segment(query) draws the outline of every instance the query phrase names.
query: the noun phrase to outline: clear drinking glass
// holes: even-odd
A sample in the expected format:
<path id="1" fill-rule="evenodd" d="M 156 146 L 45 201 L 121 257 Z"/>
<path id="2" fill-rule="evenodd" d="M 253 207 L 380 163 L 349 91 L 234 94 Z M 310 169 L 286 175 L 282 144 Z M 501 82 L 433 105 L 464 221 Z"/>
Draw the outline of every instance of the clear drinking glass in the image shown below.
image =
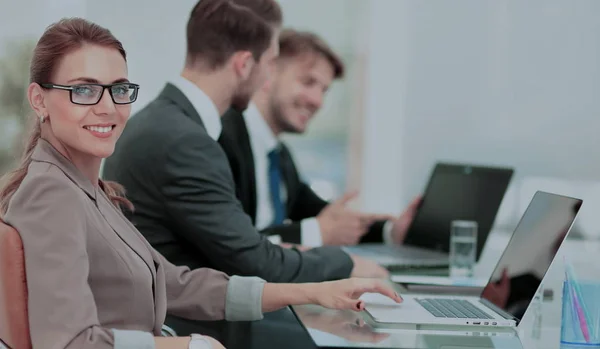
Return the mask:
<path id="1" fill-rule="evenodd" d="M 463 278 L 472 277 L 476 258 L 478 223 L 474 221 L 460 220 L 451 221 L 450 248 L 449 262 L 450 270 L 450 276 L 454 278 Z"/>

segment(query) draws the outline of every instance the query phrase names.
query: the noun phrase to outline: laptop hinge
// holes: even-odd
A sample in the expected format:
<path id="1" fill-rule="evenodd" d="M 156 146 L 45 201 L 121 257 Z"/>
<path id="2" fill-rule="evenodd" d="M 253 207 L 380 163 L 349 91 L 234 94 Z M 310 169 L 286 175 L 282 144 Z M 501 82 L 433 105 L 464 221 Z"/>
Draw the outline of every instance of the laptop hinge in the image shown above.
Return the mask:
<path id="1" fill-rule="evenodd" d="M 520 321 L 520 320 L 511 314 L 500 308 L 491 302 L 483 298 L 482 297 L 479 301 L 485 306 L 493 310 L 498 314 L 508 320 L 514 320 L 518 325 Z"/>

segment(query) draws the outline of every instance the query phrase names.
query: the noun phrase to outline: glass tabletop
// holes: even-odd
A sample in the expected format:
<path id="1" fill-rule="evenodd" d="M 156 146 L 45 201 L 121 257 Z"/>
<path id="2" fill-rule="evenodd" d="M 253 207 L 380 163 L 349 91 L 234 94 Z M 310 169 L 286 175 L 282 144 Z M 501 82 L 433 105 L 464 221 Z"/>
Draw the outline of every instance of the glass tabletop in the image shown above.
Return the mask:
<path id="1" fill-rule="evenodd" d="M 518 327 L 496 329 L 492 330 L 488 327 L 468 326 L 399 325 L 379 324 L 372 320 L 368 314 L 348 311 L 334 311 L 315 306 L 293 306 L 293 311 L 317 346 L 324 348 L 420 348 L 451 349 L 467 348 L 528 349 L 574 349 L 580 347 L 561 344 L 562 288 L 565 274 L 564 255 L 568 258 L 583 278 L 600 280 L 600 263 L 593 263 L 600 252 L 600 243 L 596 242 L 572 240 L 561 248 L 544 279 L 542 285 L 529 305 Z"/>
<path id="2" fill-rule="evenodd" d="M 562 286 L 564 279 L 564 265 L 562 255 L 566 255 L 584 278 L 594 277 L 597 281 L 600 274 L 600 263 L 595 262 L 600 254 L 600 243 L 572 241 L 562 249 L 543 281 L 542 289 L 531 303 L 517 328 L 503 328 L 492 331 L 488 328 L 472 326 L 394 325 L 380 325 L 373 321 L 366 312 L 335 311 L 316 306 L 295 306 L 265 315 L 264 320 L 253 322 L 209 322 L 197 323 L 173 322 L 173 318 L 167 319 L 167 324 L 174 327 L 180 336 L 198 332 L 215 337 L 229 349 L 291 349 L 310 348 L 388 348 L 479 349 L 574 349 L 578 347 L 561 345 L 560 340 L 562 301 Z"/>

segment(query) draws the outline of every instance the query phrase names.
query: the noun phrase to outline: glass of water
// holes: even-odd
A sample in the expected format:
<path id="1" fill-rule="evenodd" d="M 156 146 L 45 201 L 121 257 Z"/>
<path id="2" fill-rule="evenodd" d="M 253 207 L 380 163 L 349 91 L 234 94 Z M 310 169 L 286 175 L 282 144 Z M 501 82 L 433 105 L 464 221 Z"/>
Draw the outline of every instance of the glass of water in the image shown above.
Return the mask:
<path id="1" fill-rule="evenodd" d="M 473 221 L 459 220 L 451 221 L 450 251 L 449 260 L 450 272 L 450 276 L 454 278 L 465 278 L 472 277 L 474 269 L 476 257 L 477 238 L 478 226 L 477 222 Z"/>

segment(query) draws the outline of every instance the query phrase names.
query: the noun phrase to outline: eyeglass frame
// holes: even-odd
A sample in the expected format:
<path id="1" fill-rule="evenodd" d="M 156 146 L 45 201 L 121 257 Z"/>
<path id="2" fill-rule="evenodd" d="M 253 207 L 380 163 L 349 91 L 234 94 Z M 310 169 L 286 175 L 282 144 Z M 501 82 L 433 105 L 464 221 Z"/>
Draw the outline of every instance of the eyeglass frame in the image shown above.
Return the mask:
<path id="1" fill-rule="evenodd" d="M 114 104 L 119 105 L 128 105 L 133 103 L 137 100 L 138 94 L 140 87 L 138 84 L 127 82 L 116 82 L 118 83 L 109 84 L 87 83 L 71 85 L 65 85 L 49 83 L 40 83 L 39 85 L 44 88 L 51 89 L 57 89 L 69 91 L 70 100 L 72 104 L 78 105 L 82 105 L 86 106 L 97 105 L 101 101 L 103 96 L 106 89 L 108 89 L 110 97 Z M 102 87 L 102 91 L 100 94 L 97 102 L 92 104 L 81 103 L 77 103 L 73 101 L 73 89 L 82 86 L 98 86 Z M 135 100 L 125 103 L 116 102 L 112 92 L 111 88 L 117 85 L 128 85 L 134 88 L 135 92 Z"/>

